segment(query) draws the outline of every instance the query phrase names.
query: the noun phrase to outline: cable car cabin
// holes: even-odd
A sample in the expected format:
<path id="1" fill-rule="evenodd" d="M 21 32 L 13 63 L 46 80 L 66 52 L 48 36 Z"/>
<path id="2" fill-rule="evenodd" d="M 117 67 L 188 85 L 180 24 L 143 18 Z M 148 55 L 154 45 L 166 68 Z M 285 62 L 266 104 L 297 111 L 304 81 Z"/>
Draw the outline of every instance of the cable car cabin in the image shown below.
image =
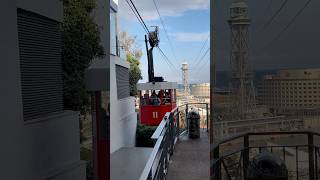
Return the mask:
<path id="1" fill-rule="evenodd" d="M 149 83 L 140 83 L 136 86 L 139 91 L 140 95 L 140 111 L 139 115 L 141 124 L 152 126 L 158 126 L 160 123 L 166 112 L 169 112 L 176 107 L 176 95 L 177 83 L 173 82 L 156 82 L 152 83 L 148 82 Z"/>

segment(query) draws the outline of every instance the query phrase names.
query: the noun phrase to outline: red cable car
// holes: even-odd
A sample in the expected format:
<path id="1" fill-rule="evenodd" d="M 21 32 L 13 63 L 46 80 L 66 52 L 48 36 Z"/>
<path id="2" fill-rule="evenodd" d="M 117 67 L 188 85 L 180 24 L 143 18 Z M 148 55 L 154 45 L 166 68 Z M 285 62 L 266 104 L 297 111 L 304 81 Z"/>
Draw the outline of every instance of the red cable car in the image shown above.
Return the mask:
<path id="1" fill-rule="evenodd" d="M 140 119 L 140 123 L 146 125 L 154 126 L 158 126 L 165 114 L 165 113 L 169 112 L 176 107 L 176 95 L 177 83 L 173 82 L 164 82 L 162 77 L 154 77 L 153 54 L 153 48 L 158 47 L 159 41 L 159 34 L 158 27 L 156 27 L 155 31 L 149 32 L 149 36 L 148 39 L 146 34 L 145 39 L 147 54 L 148 64 L 148 76 L 149 82 L 145 83 L 141 83 L 137 85 L 137 88 L 140 92 L 140 114 L 139 112 Z M 148 41 L 151 47 L 151 48 L 148 47 Z"/>
<path id="2" fill-rule="evenodd" d="M 140 97 L 140 111 L 139 115 L 141 124 L 153 126 L 158 126 L 165 114 L 165 113 L 169 112 L 176 107 L 176 95 L 177 83 L 173 82 L 156 82 L 152 83 L 148 82 L 149 83 L 140 83 L 137 87 L 139 91 Z"/>

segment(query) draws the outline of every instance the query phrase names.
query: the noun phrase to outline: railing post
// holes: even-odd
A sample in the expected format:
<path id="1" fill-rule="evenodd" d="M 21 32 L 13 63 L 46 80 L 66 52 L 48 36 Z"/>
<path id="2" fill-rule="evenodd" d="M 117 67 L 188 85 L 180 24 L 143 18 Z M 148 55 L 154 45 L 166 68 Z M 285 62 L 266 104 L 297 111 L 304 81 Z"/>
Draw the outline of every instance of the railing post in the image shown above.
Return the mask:
<path id="1" fill-rule="evenodd" d="M 318 162 L 319 148 L 317 148 L 319 147 L 315 148 L 315 174 L 317 180 L 318 178 Z"/>
<path id="2" fill-rule="evenodd" d="M 186 104 L 186 108 L 185 112 L 186 110 L 185 114 L 185 118 L 187 125 L 186 124 L 187 128 L 187 132 L 189 133 L 189 124 L 187 116 L 188 112 L 188 104 Z"/>
<path id="3" fill-rule="evenodd" d="M 209 125 L 209 112 L 208 103 L 206 103 L 206 124 L 207 132 L 209 131 L 209 127 L 208 129 Z"/>
<path id="4" fill-rule="evenodd" d="M 170 132 L 169 130 L 170 136 L 170 156 L 173 155 L 173 149 L 175 137 L 174 134 L 174 124 L 173 120 L 175 119 L 173 119 L 174 113 L 172 112 L 170 113 L 169 122 L 169 126 Z"/>
<path id="5" fill-rule="evenodd" d="M 211 180 L 220 180 L 221 178 L 221 169 L 219 153 L 219 145 L 213 149 L 213 162 L 214 160 L 213 164 L 212 168 L 214 169 L 212 169 L 213 173 L 213 178 L 212 176 Z"/>
<path id="6" fill-rule="evenodd" d="M 249 137 L 248 135 L 244 135 L 244 145 L 243 160 L 243 170 L 244 180 L 247 180 L 247 171 L 249 163 Z"/>
<path id="7" fill-rule="evenodd" d="M 312 133 L 308 133 L 308 144 L 309 160 L 309 180 L 314 180 L 314 144 L 313 135 Z"/>
<path id="8" fill-rule="evenodd" d="M 178 108 L 177 111 L 177 118 L 176 116 L 177 124 L 177 137 L 179 140 L 180 132 L 180 113 Z"/>

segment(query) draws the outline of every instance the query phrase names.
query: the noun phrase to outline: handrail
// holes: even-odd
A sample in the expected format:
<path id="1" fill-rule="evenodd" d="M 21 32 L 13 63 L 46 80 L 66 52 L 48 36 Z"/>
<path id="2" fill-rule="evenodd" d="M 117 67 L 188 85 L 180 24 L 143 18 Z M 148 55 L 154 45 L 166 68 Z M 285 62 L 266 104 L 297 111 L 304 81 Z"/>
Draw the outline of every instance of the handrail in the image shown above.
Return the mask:
<path id="1" fill-rule="evenodd" d="M 227 121 L 219 122 L 214 122 L 214 125 L 218 125 L 223 124 L 232 123 L 247 122 L 255 121 L 260 120 L 271 120 L 281 118 L 285 118 L 285 116 L 276 116 L 274 117 L 270 117 L 262 118 L 254 119 L 238 120 Z M 287 120 L 292 120 L 290 119 L 284 119 Z"/>
<path id="2" fill-rule="evenodd" d="M 320 136 L 320 133 L 312 131 L 267 131 L 265 132 L 248 132 L 239 134 L 229 137 L 222 139 L 216 143 L 213 147 L 213 149 L 218 146 L 220 145 L 236 139 L 243 138 L 245 136 L 250 136 L 269 135 L 301 135 L 306 134 L 304 135 L 311 134 L 315 135 Z"/>
<path id="3" fill-rule="evenodd" d="M 151 135 L 151 139 L 158 139 L 162 133 L 167 123 L 167 119 L 170 117 L 170 113 L 168 111 L 163 118 L 159 125 L 156 129 L 152 136 Z"/>
<path id="4" fill-rule="evenodd" d="M 167 155 L 163 156 L 162 157 L 163 150 L 173 149 L 172 145 L 168 145 L 167 141 L 168 142 L 173 142 L 176 137 L 172 134 L 173 132 L 173 125 L 172 127 L 173 120 L 173 116 L 176 115 L 176 111 L 178 111 L 178 109 L 176 106 L 171 112 L 167 112 L 162 119 L 162 120 L 157 128 L 153 134 L 152 133 L 151 139 L 156 140 L 156 144 L 155 145 L 144 169 L 139 179 L 140 180 L 147 180 L 150 176 L 154 177 L 152 176 L 157 172 L 152 172 L 154 165 L 155 162 L 159 156 L 167 159 Z M 174 136 L 172 138 L 171 134 L 172 135 Z M 158 164 L 157 167 L 158 169 Z"/>
<path id="5" fill-rule="evenodd" d="M 163 139 L 163 136 L 160 136 L 157 141 L 153 149 L 149 159 L 148 160 L 144 169 L 142 172 L 141 176 L 140 176 L 139 180 L 144 180 L 148 179 L 149 173 L 153 165 L 153 163 L 156 158 L 158 152 L 160 148 L 161 143 Z"/>
<path id="6" fill-rule="evenodd" d="M 207 105 L 207 104 L 210 105 L 210 103 L 204 103 L 198 102 L 200 103 L 189 103 L 183 104 L 177 107 L 183 107 L 183 106 L 196 104 Z"/>

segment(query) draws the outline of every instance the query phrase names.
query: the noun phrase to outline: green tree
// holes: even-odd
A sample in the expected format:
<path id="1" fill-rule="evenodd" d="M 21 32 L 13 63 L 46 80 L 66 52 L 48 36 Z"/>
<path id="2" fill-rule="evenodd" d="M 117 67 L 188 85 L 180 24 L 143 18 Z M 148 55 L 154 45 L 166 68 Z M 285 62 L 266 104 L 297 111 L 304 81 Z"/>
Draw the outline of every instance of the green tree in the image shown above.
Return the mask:
<path id="1" fill-rule="evenodd" d="M 142 51 L 136 47 L 136 38 L 134 37 L 129 36 L 126 32 L 120 32 L 119 37 L 120 44 L 121 46 L 125 51 L 127 55 L 127 60 L 130 64 L 129 74 L 130 78 L 129 80 L 130 84 L 130 95 L 133 96 L 137 95 L 137 88 L 136 86 L 139 80 L 143 79 L 142 78 L 140 66 L 140 61 L 139 61 L 142 55 Z"/>
<path id="2" fill-rule="evenodd" d="M 133 96 L 137 95 L 137 88 L 136 86 L 139 80 L 142 79 L 141 71 L 139 67 L 140 63 L 138 59 L 135 58 L 135 57 L 128 53 L 127 56 L 127 60 L 130 64 L 129 75 L 130 91 L 130 95 Z"/>
<path id="3" fill-rule="evenodd" d="M 62 53 L 63 61 L 63 73 L 64 87 L 63 92 L 65 109 L 80 111 L 81 115 L 85 113 L 89 104 L 89 95 L 86 90 L 84 79 L 85 71 L 89 66 L 92 60 L 95 58 L 104 57 L 104 53 L 103 48 L 100 44 L 100 38 L 98 26 L 95 24 L 94 19 L 91 15 L 91 13 L 94 9 L 96 5 L 96 0 L 63 0 L 64 10 L 64 16 L 62 26 L 62 33 L 63 49 Z"/>

